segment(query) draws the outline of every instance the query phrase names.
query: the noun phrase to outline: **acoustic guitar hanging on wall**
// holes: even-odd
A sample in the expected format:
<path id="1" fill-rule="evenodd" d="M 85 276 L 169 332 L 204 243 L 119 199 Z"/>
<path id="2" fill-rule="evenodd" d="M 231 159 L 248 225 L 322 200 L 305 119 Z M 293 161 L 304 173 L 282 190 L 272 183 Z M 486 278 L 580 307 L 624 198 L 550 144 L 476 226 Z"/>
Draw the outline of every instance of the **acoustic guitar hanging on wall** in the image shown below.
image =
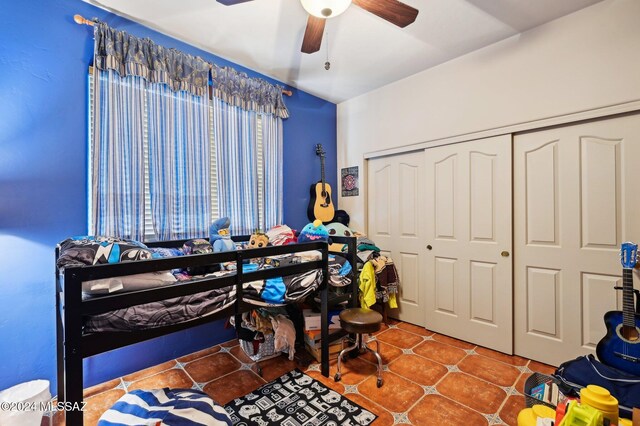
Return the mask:
<path id="1" fill-rule="evenodd" d="M 324 166 L 325 162 L 325 152 L 321 144 L 316 144 L 316 155 L 320 156 L 321 164 L 321 180 L 316 183 L 311 185 L 310 192 L 310 201 L 307 212 L 308 217 L 310 221 L 319 220 L 324 223 L 328 223 L 333 219 L 335 212 L 331 197 L 331 187 L 325 180 L 325 170 Z"/>

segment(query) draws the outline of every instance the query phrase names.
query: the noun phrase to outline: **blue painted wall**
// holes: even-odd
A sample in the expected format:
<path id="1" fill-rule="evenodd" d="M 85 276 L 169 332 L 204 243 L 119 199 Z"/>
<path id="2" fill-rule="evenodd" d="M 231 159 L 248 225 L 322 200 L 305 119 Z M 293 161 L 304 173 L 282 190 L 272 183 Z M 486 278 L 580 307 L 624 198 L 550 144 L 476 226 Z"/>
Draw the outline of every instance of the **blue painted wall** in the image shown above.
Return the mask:
<path id="1" fill-rule="evenodd" d="M 31 0 L 22 2 L 4 2 L 0 7 L 0 360 L 4 361 L 0 374 L 0 390 L 24 381 L 41 378 L 50 380 L 55 394 L 55 331 L 54 248 L 56 243 L 71 235 L 87 233 L 87 103 L 86 74 L 92 59 L 93 43 L 92 28 L 74 24 L 72 18 L 75 12 L 89 18 L 96 17 L 115 27 L 140 37 L 149 37 L 158 44 L 179 49 L 222 65 L 230 65 L 253 76 L 265 77 L 157 32 L 77 0 Z M 322 143 L 327 153 L 327 175 L 329 183 L 336 187 L 336 105 L 294 89 L 294 96 L 285 99 L 292 117 L 284 121 L 284 146 L 285 152 L 284 187 L 285 223 L 300 230 L 306 222 L 309 185 L 319 179 L 320 169 L 314 148 L 316 143 Z M 232 338 L 232 332 L 215 323 L 170 336 L 164 337 L 85 360 L 85 385 L 92 385 Z"/>

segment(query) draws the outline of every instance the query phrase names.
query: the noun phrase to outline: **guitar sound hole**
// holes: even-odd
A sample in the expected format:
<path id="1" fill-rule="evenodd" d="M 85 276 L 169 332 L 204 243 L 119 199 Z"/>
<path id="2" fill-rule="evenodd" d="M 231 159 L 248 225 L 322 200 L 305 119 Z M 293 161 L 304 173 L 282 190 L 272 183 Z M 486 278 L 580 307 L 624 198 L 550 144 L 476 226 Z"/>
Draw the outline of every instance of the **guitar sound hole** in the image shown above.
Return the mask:
<path id="1" fill-rule="evenodd" d="M 635 327 L 631 327 L 623 326 L 621 330 L 621 333 L 622 337 L 632 342 L 638 341 L 640 339 L 640 335 L 638 329 Z"/>

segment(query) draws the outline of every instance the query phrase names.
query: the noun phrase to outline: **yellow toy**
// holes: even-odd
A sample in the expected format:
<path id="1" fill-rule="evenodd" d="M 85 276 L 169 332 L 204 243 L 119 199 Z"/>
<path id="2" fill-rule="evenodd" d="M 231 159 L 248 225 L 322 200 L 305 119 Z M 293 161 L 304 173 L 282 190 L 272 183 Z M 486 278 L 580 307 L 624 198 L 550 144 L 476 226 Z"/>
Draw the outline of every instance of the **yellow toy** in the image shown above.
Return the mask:
<path id="1" fill-rule="evenodd" d="M 602 412 L 588 405 L 573 401 L 569 403 L 566 414 L 558 426 L 599 426 L 603 425 L 603 416 Z"/>
<path id="2" fill-rule="evenodd" d="M 517 418 L 517 426 L 536 426 L 538 418 L 555 419 L 555 410 L 546 406 L 537 404 L 530 408 L 526 408 L 520 411 Z"/>
<path id="3" fill-rule="evenodd" d="M 618 400 L 610 394 L 608 390 L 602 387 L 595 385 L 589 385 L 580 390 L 580 403 L 584 405 L 588 405 L 602 412 L 604 417 L 609 419 L 611 425 L 618 425 Z"/>

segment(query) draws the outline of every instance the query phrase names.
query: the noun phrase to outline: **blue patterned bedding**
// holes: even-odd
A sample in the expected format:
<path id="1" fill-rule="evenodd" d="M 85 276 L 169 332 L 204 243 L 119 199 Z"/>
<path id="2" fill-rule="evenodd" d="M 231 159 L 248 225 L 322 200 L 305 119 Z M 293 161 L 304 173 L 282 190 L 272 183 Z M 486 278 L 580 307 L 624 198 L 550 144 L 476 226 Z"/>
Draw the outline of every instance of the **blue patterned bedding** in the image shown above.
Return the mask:
<path id="1" fill-rule="evenodd" d="M 132 331 L 166 326 L 214 314 L 232 306 L 237 298 L 235 286 L 228 286 L 223 288 L 165 300 L 133 306 L 85 318 L 84 333 L 91 333 L 113 331 Z M 62 242 L 58 264 L 58 268 L 106 263 L 182 255 L 181 249 L 169 248 L 148 248 L 142 244 L 129 240 L 101 237 L 83 237 Z M 314 269 L 299 274 L 243 283 L 243 301 L 260 306 L 273 306 L 301 301 L 317 290 L 322 282 L 323 275 L 321 269 Z M 332 285 L 339 286 L 347 285 L 350 281 L 349 275 L 350 265 L 343 256 L 331 255 L 329 261 L 329 281 Z M 256 266 L 250 269 L 274 267 L 273 259 L 256 259 Z M 203 276 L 191 276 L 184 270 L 173 270 L 179 282 Z M 293 264 L 316 259 L 308 253 Z M 204 276 L 235 274 L 235 271 L 220 271 Z M 277 260 L 281 265 L 285 259 L 279 255 Z M 84 294 L 83 297 L 100 297 L 93 295 Z M 151 283 L 148 288 L 156 286 L 150 281 L 146 281 Z M 168 285 L 166 281 L 157 285 Z"/>

